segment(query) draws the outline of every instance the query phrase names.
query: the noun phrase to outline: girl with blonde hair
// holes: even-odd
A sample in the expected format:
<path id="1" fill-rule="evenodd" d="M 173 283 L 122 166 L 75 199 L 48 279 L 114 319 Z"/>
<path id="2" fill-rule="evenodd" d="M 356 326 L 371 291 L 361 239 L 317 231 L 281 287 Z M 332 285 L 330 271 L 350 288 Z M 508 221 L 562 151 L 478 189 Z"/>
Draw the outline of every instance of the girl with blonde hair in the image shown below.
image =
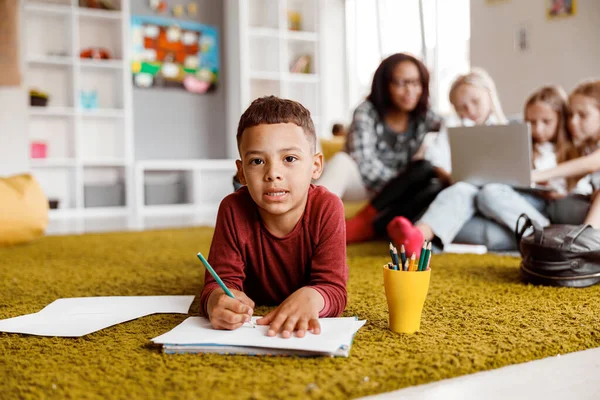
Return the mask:
<path id="1" fill-rule="evenodd" d="M 414 158 L 423 158 L 421 170 L 424 171 L 433 169 L 432 177 L 439 182 L 437 191 L 431 191 L 431 186 L 419 187 L 420 182 L 414 182 L 399 176 L 388 185 L 365 207 L 354 217 L 346 220 L 347 243 L 359 242 L 369 240 L 376 236 L 388 235 L 393 237 L 394 223 L 399 217 L 407 221 L 415 221 L 421 216 L 436 197 L 449 198 L 459 203 L 472 203 L 473 195 L 471 187 L 456 185 L 437 193 L 446 187 L 450 180 L 451 161 L 449 144 L 446 129 L 442 129 L 433 142 L 424 144 L 422 153 Z M 467 74 L 459 76 L 452 85 L 449 97 L 458 117 L 446 122 L 445 126 L 465 125 L 463 126 L 503 124 L 507 122 L 501 107 L 494 82 L 484 70 L 476 68 Z M 466 220 L 456 225 L 459 229 L 452 235 L 456 235 L 464 223 L 469 220 L 473 213 L 465 212 Z"/>
<path id="2" fill-rule="evenodd" d="M 600 199 L 598 195 L 600 188 L 600 79 L 580 83 L 569 96 L 569 110 L 568 133 L 574 145 L 565 154 L 566 161 L 561 163 L 554 168 L 542 171 L 533 171 L 532 180 L 536 182 L 543 182 L 558 178 L 567 178 L 568 188 L 571 194 L 550 204 L 548 212 L 553 223 L 579 224 L 583 223 L 588 224 L 597 229 L 600 228 Z"/>
<path id="3" fill-rule="evenodd" d="M 487 72 L 480 68 L 473 68 L 469 73 L 460 76 L 452 83 L 449 93 L 449 98 L 457 113 L 462 119 L 466 118 L 470 120 L 476 125 L 484 125 L 489 118 L 493 118 L 495 123 L 499 124 L 506 123 L 507 120 L 502 110 L 495 84 Z"/>
<path id="4" fill-rule="evenodd" d="M 478 212 L 488 220 L 493 221 L 505 227 L 504 232 L 510 233 L 521 213 L 525 213 L 532 219 L 544 227 L 550 223 L 546 213 L 546 198 L 527 191 L 517 191 L 508 185 L 500 184 L 488 184 L 480 188 L 465 182 L 458 182 L 439 194 L 427 211 L 415 225 L 402 217 L 398 217 L 388 225 L 388 233 L 396 241 L 405 245 L 409 251 L 418 253 L 423 240 L 437 239 L 442 246 L 453 242 L 468 221 Z M 536 150 L 534 161 L 534 168 L 550 168 L 556 165 L 556 143 L 560 142 L 559 153 L 565 153 L 565 143 L 566 97 L 561 88 L 549 86 L 540 89 L 531 95 L 525 105 L 525 119 L 532 125 L 534 146 Z M 482 243 L 480 238 L 463 236 L 461 240 L 471 243 Z M 564 192 L 564 181 L 551 183 Z M 515 244 L 512 240 L 504 245 L 504 251 Z M 469 108 L 465 107 L 464 113 L 472 116 Z M 502 118 L 501 108 L 497 107 L 498 115 Z M 488 248 L 492 247 L 489 243 L 483 242 Z"/>

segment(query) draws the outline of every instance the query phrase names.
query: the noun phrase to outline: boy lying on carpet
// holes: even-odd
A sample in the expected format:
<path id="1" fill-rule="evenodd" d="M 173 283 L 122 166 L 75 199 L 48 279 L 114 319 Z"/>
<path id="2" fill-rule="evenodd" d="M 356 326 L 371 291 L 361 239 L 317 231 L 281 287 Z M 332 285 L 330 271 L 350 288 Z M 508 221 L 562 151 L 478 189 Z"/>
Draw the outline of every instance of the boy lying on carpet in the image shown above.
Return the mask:
<path id="1" fill-rule="evenodd" d="M 238 176 L 244 186 L 221 201 L 208 261 L 236 298 L 228 297 L 207 271 L 200 303 L 215 329 L 237 329 L 250 319 L 255 305 L 279 305 L 256 323 L 260 325 L 270 325 L 267 335 L 273 336 L 281 332 L 282 337 L 289 338 L 295 332 L 297 337 L 303 337 L 307 331 L 320 334 L 319 317 L 336 317 L 344 311 L 347 299 L 346 284 L 347 276 L 344 211 L 341 200 L 323 187 L 311 185 L 311 180 L 318 179 L 322 172 L 323 156 L 315 153 L 316 143 L 315 129 L 308 110 L 296 102 L 271 96 L 256 99 L 241 117 L 237 132 L 237 142 L 241 160 L 236 160 Z"/>

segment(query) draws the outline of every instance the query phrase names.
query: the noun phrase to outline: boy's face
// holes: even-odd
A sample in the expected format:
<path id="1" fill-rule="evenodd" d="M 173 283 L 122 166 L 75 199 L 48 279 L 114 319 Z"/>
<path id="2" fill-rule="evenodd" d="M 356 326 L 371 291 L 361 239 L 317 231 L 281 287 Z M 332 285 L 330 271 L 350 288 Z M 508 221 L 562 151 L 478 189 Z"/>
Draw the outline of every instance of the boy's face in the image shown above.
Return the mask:
<path id="1" fill-rule="evenodd" d="M 261 216 L 294 216 L 296 211 L 299 218 L 303 212 L 306 202 L 308 190 L 311 180 L 319 178 L 322 172 L 322 155 L 313 152 L 309 141 L 302 128 L 292 123 L 280 123 L 278 124 L 262 124 L 246 129 L 242 135 L 239 148 L 241 159 L 236 161 L 238 172 L 241 183 L 247 185 L 252 198 L 258 206 Z"/>

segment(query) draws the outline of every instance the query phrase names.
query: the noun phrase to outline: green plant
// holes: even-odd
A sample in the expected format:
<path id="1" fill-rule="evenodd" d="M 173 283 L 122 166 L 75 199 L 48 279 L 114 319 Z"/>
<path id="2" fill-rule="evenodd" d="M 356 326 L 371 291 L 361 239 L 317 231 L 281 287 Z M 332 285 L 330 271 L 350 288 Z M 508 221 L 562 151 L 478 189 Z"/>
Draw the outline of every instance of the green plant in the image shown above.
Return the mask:
<path id="1" fill-rule="evenodd" d="M 33 89 L 32 88 L 29 92 L 29 95 L 32 97 L 36 97 L 48 99 L 49 95 L 46 93 L 39 90 Z"/>

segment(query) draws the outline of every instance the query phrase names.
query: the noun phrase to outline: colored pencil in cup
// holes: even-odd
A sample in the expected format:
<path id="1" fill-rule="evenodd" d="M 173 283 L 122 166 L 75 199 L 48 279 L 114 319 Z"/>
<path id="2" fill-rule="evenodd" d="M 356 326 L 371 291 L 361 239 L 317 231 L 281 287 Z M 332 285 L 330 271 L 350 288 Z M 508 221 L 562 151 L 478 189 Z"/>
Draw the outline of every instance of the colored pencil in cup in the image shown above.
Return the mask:
<path id="1" fill-rule="evenodd" d="M 416 266 L 415 267 L 416 259 L 416 255 L 413 251 L 413 253 L 410 259 L 409 264 L 408 271 L 414 271 Z"/>
<path id="2" fill-rule="evenodd" d="M 402 265 L 404 266 L 407 260 L 407 258 L 405 248 L 403 244 L 401 246 L 400 254 Z"/>
<path id="3" fill-rule="evenodd" d="M 423 271 L 424 269 L 425 254 L 426 252 L 427 241 L 424 241 L 423 244 L 418 262 L 417 272 L 418 271 Z"/>
<path id="4" fill-rule="evenodd" d="M 431 263 L 432 245 L 430 241 L 427 246 L 426 253 L 426 258 L 425 263 L 424 270 L 428 270 L 429 269 L 430 261 Z"/>
<path id="5" fill-rule="evenodd" d="M 398 252 L 396 248 L 397 247 L 393 247 L 392 252 L 393 250 L 393 260 L 395 265 L 399 267 L 400 265 L 399 261 Z"/>
<path id="6" fill-rule="evenodd" d="M 397 251 L 390 241 L 389 248 L 389 250 L 390 256 L 392 260 L 392 262 L 396 267 L 398 264 L 398 258 Z"/>
<path id="7" fill-rule="evenodd" d="M 200 252 L 197 255 L 197 256 L 215 280 L 223 290 L 227 296 L 231 297 L 231 298 L 235 299 L 235 297 L 231 291 L 229 290 L 221 279 L 216 272 Z M 256 328 L 255 324 L 251 321 L 248 323 L 254 328 Z"/>

